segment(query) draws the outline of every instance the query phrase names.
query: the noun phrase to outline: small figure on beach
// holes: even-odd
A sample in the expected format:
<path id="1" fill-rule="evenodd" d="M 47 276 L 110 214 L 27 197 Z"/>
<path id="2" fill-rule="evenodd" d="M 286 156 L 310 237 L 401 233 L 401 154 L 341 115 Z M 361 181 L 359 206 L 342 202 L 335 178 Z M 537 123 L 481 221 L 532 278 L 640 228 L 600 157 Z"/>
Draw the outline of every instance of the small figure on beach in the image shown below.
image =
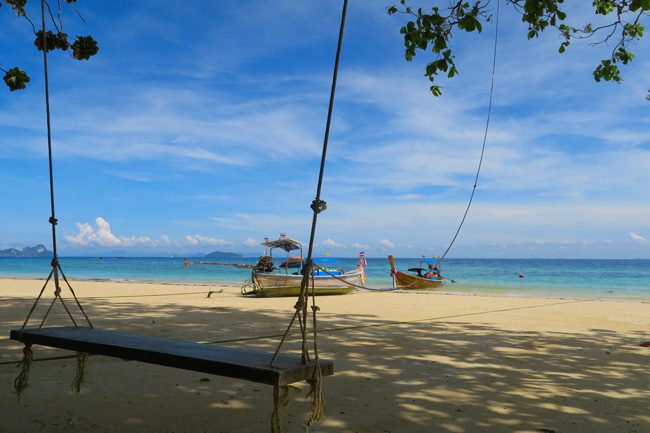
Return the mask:
<path id="1" fill-rule="evenodd" d="M 522 272 L 521 274 L 520 272 L 519 277 L 521 279 L 525 278 L 525 276 Z"/>

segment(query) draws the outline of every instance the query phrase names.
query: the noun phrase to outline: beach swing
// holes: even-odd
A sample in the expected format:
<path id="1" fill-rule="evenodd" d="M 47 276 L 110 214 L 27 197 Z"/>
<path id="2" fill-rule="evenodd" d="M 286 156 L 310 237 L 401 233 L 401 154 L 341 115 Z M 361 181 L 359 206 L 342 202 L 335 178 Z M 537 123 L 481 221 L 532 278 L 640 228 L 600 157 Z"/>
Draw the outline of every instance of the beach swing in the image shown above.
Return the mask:
<path id="1" fill-rule="evenodd" d="M 38 345 L 77 351 L 77 370 L 73 383 L 73 392 L 78 393 L 84 378 L 85 362 L 89 354 L 108 356 L 257 382 L 274 386 L 274 409 L 271 421 L 271 431 L 278 432 L 282 431 L 278 409 L 286 400 L 287 385 L 306 380 L 311 386 L 311 410 L 305 422 L 306 427 L 323 416 L 322 376 L 333 375 L 333 363 L 319 359 L 317 343 L 317 327 L 316 314 L 320 307 L 316 306 L 312 274 L 314 267 L 312 256 L 318 214 L 326 208 L 326 203 L 320 198 L 342 43 L 348 0 L 344 0 L 340 25 L 316 194 L 311 206 L 313 213 L 308 253 L 302 273 L 303 277 L 300 291 L 293 315 L 274 353 L 267 353 L 244 349 L 230 348 L 99 329 L 94 328 L 75 293 L 58 260 L 54 193 L 47 51 L 45 1 L 41 0 L 41 16 L 43 36 L 43 55 L 49 167 L 52 242 L 53 250 L 52 269 L 20 329 L 11 330 L 10 339 L 24 343 L 21 371 L 14 383 L 18 395 L 27 387 L 30 367 L 33 355 L 31 346 Z M 292 357 L 278 354 L 296 319 L 299 324 L 302 341 L 302 353 L 300 357 Z M 35 328 L 27 326 L 50 280 L 54 282 L 54 297 L 39 325 Z M 46 320 L 58 299 L 74 326 L 68 327 L 44 327 Z M 62 296 L 61 279 L 65 282 L 87 326 L 80 326 Z M 308 343 L 308 311 L 310 294 L 311 298 L 313 346 L 311 354 Z M 286 391 L 281 397 L 281 387 Z"/>

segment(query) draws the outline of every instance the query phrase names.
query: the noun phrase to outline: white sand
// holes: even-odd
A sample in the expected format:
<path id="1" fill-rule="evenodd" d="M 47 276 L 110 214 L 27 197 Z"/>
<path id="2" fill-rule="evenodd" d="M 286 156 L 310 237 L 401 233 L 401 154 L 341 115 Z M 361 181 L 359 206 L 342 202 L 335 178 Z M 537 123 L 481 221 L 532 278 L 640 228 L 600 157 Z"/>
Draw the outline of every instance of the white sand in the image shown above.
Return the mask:
<path id="1" fill-rule="evenodd" d="M 310 429 L 314 432 L 471 433 L 534 433 L 538 432 L 579 433 L 650 433 L 650 349 L 638 345 L 650 339 L 650 303 L 449 295 L 433 293 L 369 293 L 319 298 L 320 357 L 335 361 L 335 376 L 325 378 L 326 420 Z M 73 397 L 69 386 L 75 369 L 72 359 L 34 362 L 29 387 L 18 403 L 12 387 L 22 346 L 8 339 L 9 330 L 20 327 L 43 281 L 0 279 L 0 433 L 48 432 L 268 432 L 272 403 L 272 387 L 243 381 L 97 356 L 90 358 L 87 381 L 80 397 Z M 208 342 L 277 334 L 286 328 L 296 299 L 290 298 L 267 299 L 243 298 L 234 287 L 95 282 L 74 282 L 75 288 L 96 327 L 195 341 Z M 308 407 L 304 385 L 300 385 L 285 413 L 285 432 L 297 432 Z M 272 336 L 228 345 L 272 351 L 279 338 Z M 35 346 L 35 359 L 71 354 L 67 352 Z M 47 324 L 65 324 L 65 315 L 58 309 Z M 299 348 L 295 335 L 287 345 L 288 353 Z M 207 290 L 224 290 L 206 299 Z M 42 317 L 42 307 L 35 316 Z"/>

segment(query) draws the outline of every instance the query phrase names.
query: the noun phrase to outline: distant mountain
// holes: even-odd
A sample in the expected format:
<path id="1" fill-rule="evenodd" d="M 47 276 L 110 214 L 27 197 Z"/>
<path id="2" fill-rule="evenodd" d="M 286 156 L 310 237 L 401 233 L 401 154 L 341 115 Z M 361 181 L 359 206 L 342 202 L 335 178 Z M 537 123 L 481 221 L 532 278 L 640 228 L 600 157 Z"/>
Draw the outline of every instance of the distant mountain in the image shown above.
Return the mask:
<path id="1" fill-rule="evenodd" d="M 4 250 L 0 250 L 0 257 L 27 257 L 31 258 L 38 257 L 43 257 L 48 258 L 53 257 L 53 253 L 44 246 L 40 244 L 33 247 L 26 247 L 20 250 L 13 248 L 6 249 Z"/>
<path id="2" fill-rule="evenodd" d="M 237 253 L 229 252 L 215 251 L 213 252 L 208 254 L 203 257 L 206 259 L 238 259 L 243 258 L 243 255 Z"/>

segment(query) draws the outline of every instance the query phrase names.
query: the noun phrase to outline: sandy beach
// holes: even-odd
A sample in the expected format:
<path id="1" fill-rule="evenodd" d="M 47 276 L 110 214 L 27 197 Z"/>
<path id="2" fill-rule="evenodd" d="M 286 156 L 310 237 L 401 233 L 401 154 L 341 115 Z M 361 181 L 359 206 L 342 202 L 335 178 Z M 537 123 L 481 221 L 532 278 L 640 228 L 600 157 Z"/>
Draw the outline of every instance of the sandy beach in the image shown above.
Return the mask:
<path id="1" fill-rule="evenodd" d="M 650 349 L 639 345 L 650 339 L 650 303 L 644 302 L 482 296 L 396 292 L 392 293 L 360 292 L 352 295 L 319 298 L 319 346 L 321 357 L 335 362 L 335 375 L 325 378 L 325 421 L 312 427 L 312 432 L 405 433 L 413 432 L 606 433 L 619 432 L 650 433 Z M 86 382 L 79 397 L 73 397 L 70 387 L 75 365 L 68 352 L 35 346 L 29 387 L 19 402 L 12 388 L 23 346 L 8 339 L 10 329 L 19 328 L 44 281 L 0 279 L 0 433 L 50 432 L 268 432 L 272 406 L 272 387 L 255 383 L 98 356 L 90 357 Z M 258 299 L 240 297 L 238 287 L 76 281 L 72 284 L 96 327 L 208 343 L 230 340 L 227 345 L 268 351 L 274 348 L 293 311 L 294 298 Z M 308 407 L 305 384 L 293 388 L 291 402 L 284 412 L 285 432 L 298 432 Z M 293 354 L 300 346 L 295 332 L 284 351 Z M 66 324 L 64 312 L 56 311 L 47 324 Z M 64 356 L 57 360 L 37 360 Z"/>

